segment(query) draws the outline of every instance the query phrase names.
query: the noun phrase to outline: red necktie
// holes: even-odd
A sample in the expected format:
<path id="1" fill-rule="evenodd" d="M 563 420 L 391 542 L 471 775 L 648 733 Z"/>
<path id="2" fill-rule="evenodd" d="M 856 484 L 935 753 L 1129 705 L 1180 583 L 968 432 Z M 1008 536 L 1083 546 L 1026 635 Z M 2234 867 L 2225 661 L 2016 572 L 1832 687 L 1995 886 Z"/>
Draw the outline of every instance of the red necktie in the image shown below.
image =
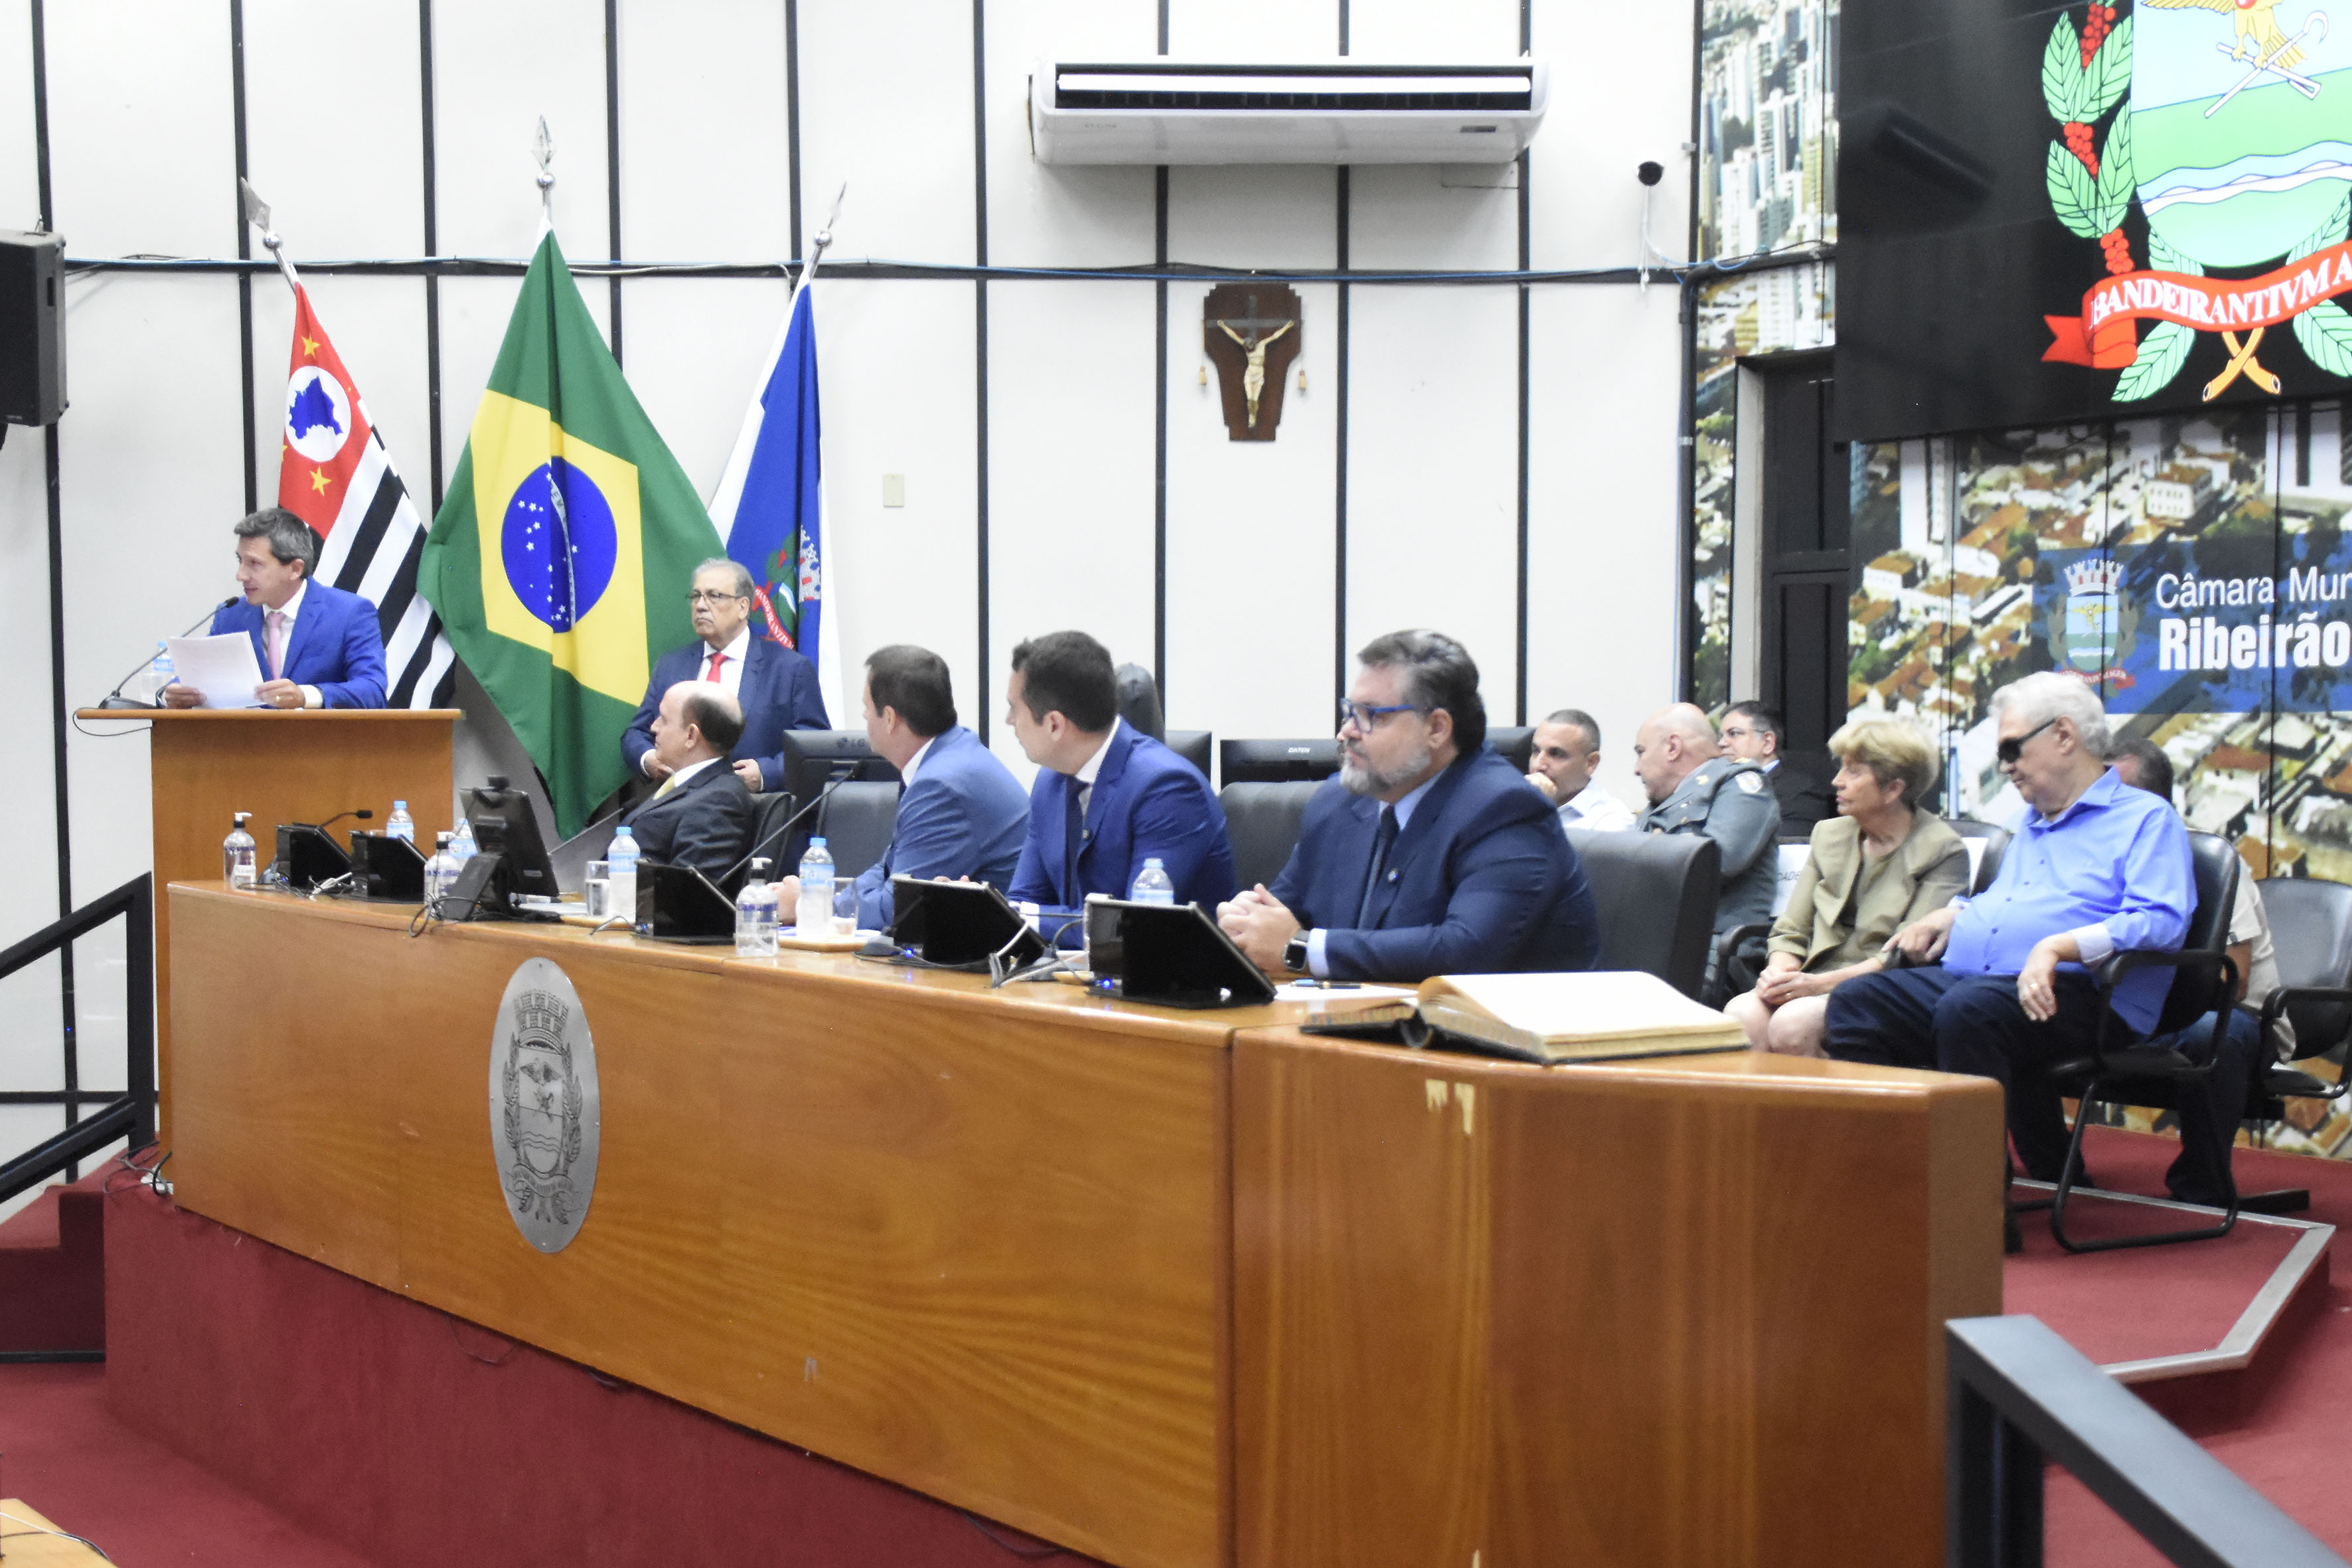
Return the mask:
<path id="1" fill-rule="evenodd" d="M 709 668 L 704 679 L 709 683 L 719 683 L 720 679 L 720 670 L 728 656 L 723 652 L 715 650 L 709 657 Z"/>

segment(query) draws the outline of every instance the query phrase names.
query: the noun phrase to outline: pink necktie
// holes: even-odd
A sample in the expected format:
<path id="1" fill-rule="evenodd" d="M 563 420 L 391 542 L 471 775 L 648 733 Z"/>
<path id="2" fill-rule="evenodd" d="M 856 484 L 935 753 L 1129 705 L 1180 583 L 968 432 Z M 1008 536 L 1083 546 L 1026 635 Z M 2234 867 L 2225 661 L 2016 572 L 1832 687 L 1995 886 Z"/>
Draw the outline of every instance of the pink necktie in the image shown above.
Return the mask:
<path id="1" fill-rule="evenodd" d="M 282 678 L 286 617 L 282 611 L 272 610 L 266 613 L 266 646 L 269 661 L 271 679 Z"/>

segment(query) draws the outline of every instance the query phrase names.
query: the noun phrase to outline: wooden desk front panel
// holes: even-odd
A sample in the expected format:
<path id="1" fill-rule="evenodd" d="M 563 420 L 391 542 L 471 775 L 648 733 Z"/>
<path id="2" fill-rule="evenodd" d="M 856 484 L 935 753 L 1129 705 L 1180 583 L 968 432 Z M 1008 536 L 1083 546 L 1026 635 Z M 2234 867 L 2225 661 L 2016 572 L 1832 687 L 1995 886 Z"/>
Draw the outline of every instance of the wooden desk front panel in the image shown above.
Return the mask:
<path id="1" fill-rule="evenodd" d="M 1547 1071 L 1450 1055 L 1401 1056 L 1274 1030 L 1239 1035 L 1234 1061 L 1237 1559 L 1244 1565 L 1580 1563 L 1601 1565 L 1933 1563 L 1941 1556 L 1942 1321 L 2000 1310 L 2000 1092 L 1991 1083 L 1746 1056 Z"/>
<path id="2" fill-rule="evenodd" d="M 404 913 L 174 888 L 183 1039 L 167 1088 L 180 1117 L 174 1172 L 185 1206 L 486 1325 L 1006 1522 L 1124 1564 L 1204 1564 L 1227 1561 L 1225 1027 L 1222 1022 L 1113 1011 L 1055 987 L 1025 1001 L 973 993 L 973 982 L 818 959 L 738 962 L 721 949 L 677 950 L 548 928 L 441 928 L 411 941 Z M 541 952 L 559 961 L 579 992 L 595 1043 L 602 1102 L 600 1171 L 588 1218 L 570 1247 L 550 1256 L 530 1247 L 506 1214 L 488 1146 L 488 1046 L 498 997 L 521 959 Z"/>

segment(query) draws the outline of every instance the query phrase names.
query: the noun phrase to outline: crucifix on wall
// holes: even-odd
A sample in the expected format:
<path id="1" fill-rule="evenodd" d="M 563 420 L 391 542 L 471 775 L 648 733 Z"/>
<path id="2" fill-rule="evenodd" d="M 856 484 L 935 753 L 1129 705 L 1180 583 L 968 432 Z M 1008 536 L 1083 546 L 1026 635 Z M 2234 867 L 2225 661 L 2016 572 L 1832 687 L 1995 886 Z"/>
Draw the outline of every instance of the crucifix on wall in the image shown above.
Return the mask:
<path id="1" fill-rule="evenodd" d="M 1301 312 L 1299 298 L 1287 285 L 1255 282 L 1222 284 L 1209 292 L 1204 302 L 1204 353 L 1218 370 L 1224 420 L 1234 441 L 1273 441 L 1281 413 L 1285 374 L 1300 351 Z"/>

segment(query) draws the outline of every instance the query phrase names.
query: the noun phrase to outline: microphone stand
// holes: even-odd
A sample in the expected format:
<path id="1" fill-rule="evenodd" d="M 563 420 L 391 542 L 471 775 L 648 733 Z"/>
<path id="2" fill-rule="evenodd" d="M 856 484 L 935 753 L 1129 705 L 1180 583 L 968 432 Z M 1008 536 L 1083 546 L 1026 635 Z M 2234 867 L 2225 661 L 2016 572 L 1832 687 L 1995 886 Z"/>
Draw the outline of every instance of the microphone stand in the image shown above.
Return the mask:
<path id="1" fill-rule="evenodd" d="M 154 656 L 149 655 L 132 667 L 114 686 L 108 695 L 97 707 L 105 710 L 146 710 L 163 707 L 160 691 L 154 702 L 142 703 L 121 697 L 121 688 L 143 668 L 152 664 Z M 192 635 L 197 627 L 207 623 L 222 610 L 237 602 L 241 595 L 233 594 L 208 609 L 178 636 L 184 637 Z"/>
<path id="2" fill-rule="evenodd" d="M 852 781 L 852 775 L 846 775 L 831 782 L 803 806 L 756 845 L 716 880 L 714 885 L 722 885 L 781 837 L 785 836 L 813 811 L 819 807 L 842 784 Z"/>

